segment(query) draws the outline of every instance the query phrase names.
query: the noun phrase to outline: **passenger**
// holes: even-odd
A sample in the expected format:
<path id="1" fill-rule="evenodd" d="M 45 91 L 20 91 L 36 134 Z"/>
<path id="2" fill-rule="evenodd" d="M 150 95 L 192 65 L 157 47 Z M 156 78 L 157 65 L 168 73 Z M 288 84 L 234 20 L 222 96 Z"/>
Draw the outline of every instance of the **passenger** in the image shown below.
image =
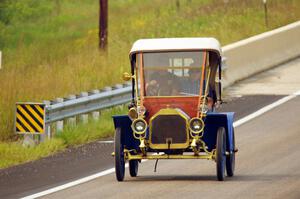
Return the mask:
<path id="1" fill-rule="evenodd" d="M 195 69 L 190 69 L 188 73 L 189 75 L 190 76 L 183 80 L 182 90 L 183 94 L 190 95 L 199 95 L 200 86 L 201 72 L 201 68 L 193 68 Z"/>
<path id="2" fill-rule="evenodd" d="M 200 95 L 200 88 L 201 80 L 202 68 L 191 68 L 189 71 L 189 77 L 183 81 L 182 92 L 186 95 L 196 96 Z M 214 96 L 213 91 L 209 86 L 208 90 L 207 103 L 209 110 L 212 110 L 215 102 L 214 101 Z M 202 93 L 203 96 L 205 94 L 203 93 Z M 204 90 L 202 91 L 204 92 Z"/>

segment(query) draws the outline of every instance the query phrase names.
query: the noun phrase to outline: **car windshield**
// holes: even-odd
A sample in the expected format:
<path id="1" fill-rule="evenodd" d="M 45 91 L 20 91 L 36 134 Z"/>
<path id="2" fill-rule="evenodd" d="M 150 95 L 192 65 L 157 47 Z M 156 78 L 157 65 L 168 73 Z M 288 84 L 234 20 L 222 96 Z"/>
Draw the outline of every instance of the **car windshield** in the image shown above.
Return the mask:
<path id="1" fill-rule="evenodd" d="M 202 67 L 204 64 L 204 51 L 192 51 L 190 52 L 155 52 L 143 53 L 144 86 L 145 90 L 145 96 L 195 96 L 199 95 L 200 89 L 200 84 L 202 71 Z"/>

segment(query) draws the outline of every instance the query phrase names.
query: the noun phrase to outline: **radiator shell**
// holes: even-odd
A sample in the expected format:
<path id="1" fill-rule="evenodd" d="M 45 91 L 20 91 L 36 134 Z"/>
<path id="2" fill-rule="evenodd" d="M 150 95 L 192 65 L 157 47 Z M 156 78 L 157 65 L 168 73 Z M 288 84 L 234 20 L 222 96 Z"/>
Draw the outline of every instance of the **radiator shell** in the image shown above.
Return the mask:
<path id="1" fill-rule="evenodd" d="M 168 108 L 166 109 L 162 109 L 152 116 L 149 122 L 149 144 L 150 148 L 155 149 L 185 149 L 189 147 L 189 130 L 188 126 L 189 122 L 189 116 L 179 109 L 172 109 Z M 170 143 L 170 147 L 169 144 L 167 144 Z"/>

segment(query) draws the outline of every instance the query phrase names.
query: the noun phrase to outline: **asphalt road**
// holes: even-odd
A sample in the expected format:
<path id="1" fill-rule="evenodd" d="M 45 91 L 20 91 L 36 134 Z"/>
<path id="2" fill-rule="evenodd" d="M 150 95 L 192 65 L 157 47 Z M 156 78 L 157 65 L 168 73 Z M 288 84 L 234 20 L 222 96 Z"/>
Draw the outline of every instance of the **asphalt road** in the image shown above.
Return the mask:
<path id="1" fill-rule="evenodd" d="M 153 173 L 154 161 L 149 161 L 142 163 L 140 167 L 139 176 L 135 178 L 129 177 L 128 172 L 125 182 L 116 182 L 114 174 L 108 175 L 80 185 L 49 195 L 43 198 L 231 198 L 291 198 L 300 199 L 300 147 L 300 131 L 299 127 L 300 121 L 300 96 L 236 128 L 236 139 L 239 150 L 237 157 L 237 161 L 236 176 L 232 178 L 226 178 L 225 182 L 216 181 L 215 164 L 213 161 L 198 160 L 159 160 L 158 171 Z"/>
<path id="2" fill-rule="evenodd" d="M 114 167 L 113 159 L 111 153 L 113 150 L 113 144 L 111 143 L 95 142 L 75 148 L 70 148 L 63 152 L 35 161 L 9 168 L 0 170 L 0 198 L 18 198 L 30 195 L 54 187 L 85 177 L 110 168 Z M 281 98 L 283 96 L 265 95 L 248 95 L 243 97 L 228 97 L 225 99 L 227 103 L 222 105 L 218 110 L 221 111 L 235 111 L 235 119 L 237 120 Z"/>
<path id="3" fill-rule="evenodd" d="M 81 185 L 46 196 L 46 198 L 123 198 L 158 197 L 156 198 L 181 197 L 188 198 L 196 195 L 199 199 L 202 194 L 212 198 L 217 196 L 239 198 L 277 198 L 281 197 L 290 198 L 300 198 L 299 187 L 299 153 L 299 129 L 300 119 L 298 119 L 300 103 L 299 97 L 241 126 L 236 129 L 237 143 L 239 150 L 237 158 L 237 165 L 236 176 L 224 182 L 217 182 L 215 175 L 215 163 L 211 161 L 197 160 L 174 160 L 170 161 L 164 160 L 159 161 L 157 173 L 153 173 L 154 162 L 150 161 L 144 162 L 141 166 L 138 178 L 130 178 L 128 174 L 125 182 L 117 183 L 113 174 L 105 176 Z M 17 198 L 26 196 L 82 178 L 107 169 L 113 167 L 113 159 L 110 155 L 114 144 L 95 142 L 80 147 L 68 149 L 64 152 L 36 161 L 5 169 L 0 170 L 0 198 Z M 222 105 L 219 111 L 236 111 L 236 120 L 246 116 L 259 109 L 295 91 L 300 89 L 300 79 L 298 78 L 300 59 L 297 59 L 284 65 L 262 73 L 240 82 L 225 91 L 227 104 Z"/>

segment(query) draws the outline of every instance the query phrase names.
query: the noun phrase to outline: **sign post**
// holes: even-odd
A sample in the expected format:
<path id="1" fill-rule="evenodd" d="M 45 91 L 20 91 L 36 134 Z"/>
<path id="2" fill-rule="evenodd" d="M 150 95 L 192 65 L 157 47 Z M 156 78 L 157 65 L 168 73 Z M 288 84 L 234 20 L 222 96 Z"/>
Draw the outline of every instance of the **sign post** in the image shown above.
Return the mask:
<path id="1" fill-rule="evenodd" d="M 267 0 L 263 0 L 264 8 L 265 20 L 265 24 L 267 28 L 268 26 L 268 15 L 267 4 Z"/>

